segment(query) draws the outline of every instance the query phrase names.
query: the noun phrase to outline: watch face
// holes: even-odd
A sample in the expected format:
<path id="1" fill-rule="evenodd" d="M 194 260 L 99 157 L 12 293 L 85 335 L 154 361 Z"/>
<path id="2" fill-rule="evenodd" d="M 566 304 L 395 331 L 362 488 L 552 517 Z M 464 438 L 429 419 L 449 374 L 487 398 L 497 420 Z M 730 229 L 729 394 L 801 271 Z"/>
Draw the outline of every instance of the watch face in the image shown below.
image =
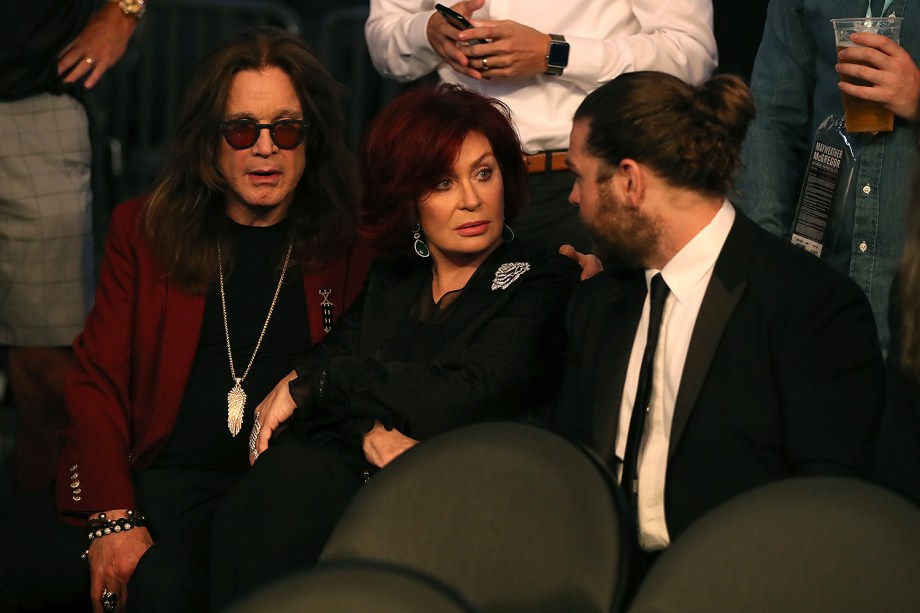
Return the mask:
<path id="1" fill-rule="evenodd" d="M 549 66 L 562 67 L 566 67 L 568 62 L 569 54 L 569 44 L 565 42 L 552 41 L 550 45 L 549 52 L 549 57 L 547 62 Z"/>

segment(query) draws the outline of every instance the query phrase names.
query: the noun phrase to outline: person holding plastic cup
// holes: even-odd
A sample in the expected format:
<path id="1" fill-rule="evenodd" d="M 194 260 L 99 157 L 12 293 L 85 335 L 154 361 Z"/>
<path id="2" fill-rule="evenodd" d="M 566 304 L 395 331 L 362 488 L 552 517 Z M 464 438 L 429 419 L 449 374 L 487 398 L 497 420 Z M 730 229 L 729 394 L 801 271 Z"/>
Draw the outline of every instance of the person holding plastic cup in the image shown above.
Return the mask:
<path id="1" fill-rule="evenodd" d="M 835 68 L 842 78 L 838 85 L 843 95 L 843 103 L 847 121 L 847 130 L 851 132 L 876 132 L 893 130 L 894 115 L 915 120 L 920 87 L 920 71 L 907 52 L 898 44 L 903 17 L 883 18 L 833 19 L 839 62 Z"/>
<path id="2" fill-rule="evenodd" d="M 819 126 L 830 117 L 844 117 L 842 93 L 857 99 L 876 102 L 893 114 L 892 131 L 860 132 L 844 131 L 842 137 L 854 144 L 846 153 L 853 158 L 852 175 L 840 173 L 849 182 L 848 189 L 836 189 L 842 185 L 831 185 L 837 205 L 829 222 L 841 230 L 834 245 L 825 247 L 820 256 L 855 280 L 870 298 L 883 349 L 888 343 L 888 290 L 898 265 L 902 245 L 911 174 L 917 151 L 912 130 L 920 95 L 920 0 L 772 0 L 751 83 L 758 115 L 751 125 L 741 154 L 745 166 L 736 184 L 735 203 L 762 227 L 788 240 L 795 226 L 797 207 Z M 831 19 L 865 20 L 866 13 L 891 20 L 901 18 L 900 45 L 886 37 L 865 31 L 849 35 L 851 46 L 838 51 Z M 857 79 L 862 83 L 849 83 L 844 80 Z"/>

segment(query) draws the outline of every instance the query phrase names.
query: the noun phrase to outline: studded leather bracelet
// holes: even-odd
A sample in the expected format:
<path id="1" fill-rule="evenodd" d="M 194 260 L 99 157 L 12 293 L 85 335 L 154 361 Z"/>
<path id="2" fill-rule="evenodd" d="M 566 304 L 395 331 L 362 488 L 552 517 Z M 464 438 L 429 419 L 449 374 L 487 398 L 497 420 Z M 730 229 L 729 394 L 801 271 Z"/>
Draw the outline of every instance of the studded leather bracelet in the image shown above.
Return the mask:
<path id="1" fill-rule="evenodd" d="M 112 520 L 108 519 L 105 513 L 101 513 L 96 517 L 87 521 L 85 528 L 87 532 L 87 545 L 86 549 L 80 557 L 86 559 L 93 541 L 97 539 L 111 534 L 129 531 L 136 527 L 142 527 L 146 525 L 146 520 L 144 516 L 137 511 L 127 510 L 126 516 Z"/>

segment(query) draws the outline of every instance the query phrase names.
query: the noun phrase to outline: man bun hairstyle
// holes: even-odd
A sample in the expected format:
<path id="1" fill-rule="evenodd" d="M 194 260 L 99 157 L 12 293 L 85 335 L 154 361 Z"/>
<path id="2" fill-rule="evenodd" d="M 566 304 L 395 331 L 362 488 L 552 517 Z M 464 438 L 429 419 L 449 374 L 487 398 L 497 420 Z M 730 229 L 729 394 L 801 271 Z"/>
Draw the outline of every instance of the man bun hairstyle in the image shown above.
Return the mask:
<path id="1" fill-rule="evenodd" d="M 752 94 L 742 79 L 733 75 L 720 75 L 695 88 L 673 76 L 657 72 L 645 71 L 624 74 L 589 94 L 576 111 L 574 119 L 590 121 L 587 146 L 590 153 L 601 158 L 612 168 L 626 157 L 647 165 L 671 185 L 696 191 L 708 196 L 723 197 L 728 193 L 735 173 L 740 165 L 740 151 L 749 124 L 755 114 Z"/>

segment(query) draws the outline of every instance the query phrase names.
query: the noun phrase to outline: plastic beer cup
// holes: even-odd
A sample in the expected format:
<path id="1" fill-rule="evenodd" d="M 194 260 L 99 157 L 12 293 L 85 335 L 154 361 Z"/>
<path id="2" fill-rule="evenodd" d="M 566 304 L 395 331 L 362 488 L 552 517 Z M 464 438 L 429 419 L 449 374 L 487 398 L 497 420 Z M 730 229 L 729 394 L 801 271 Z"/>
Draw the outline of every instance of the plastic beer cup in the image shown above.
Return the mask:
<path id="1" fill-rule="evenodd" d="M 876 132 L 893 131 L 894 114 L 876 102 L 853 97 L 843 92 L 842 97 L 847 132 Z M 832 19 L 836 43 L 837 53 L 847 47 L 858 46 L 849 39 L 851 35 L 858 32 L 868 32 L 883 35 L 899 44 L 902 17 L 865 17 L 848 19 Z M 872 86 L 869 82 L 853 77 L 840 75 L 842 81 L 862 86 Z"/>

